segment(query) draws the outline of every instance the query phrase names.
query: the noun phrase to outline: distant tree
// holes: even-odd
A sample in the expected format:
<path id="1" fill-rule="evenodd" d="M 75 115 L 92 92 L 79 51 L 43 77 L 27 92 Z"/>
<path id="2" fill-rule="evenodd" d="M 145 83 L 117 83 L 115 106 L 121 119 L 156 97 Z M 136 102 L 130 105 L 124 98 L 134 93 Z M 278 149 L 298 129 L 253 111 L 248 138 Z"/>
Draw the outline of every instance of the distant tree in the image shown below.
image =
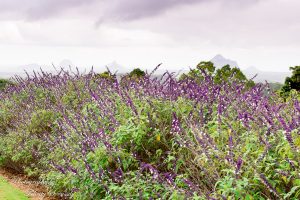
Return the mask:
<path id="1" fill-rule="evenodd" d="M 146 75 L 144 71 L 139 68 L 136 68 L 132 70 L 129 74 L 130 77 L 132 78 L 132 77 L 136 78 L 140 78 L 145 76 Z"/>
<path id="2" fill-rule="evenodd" d="M 290 92 L 291 90 L 295 90 L 299 92 L 300 90 L 300 66 L 296 66 L 294 67 L 290 67 L 290 69 L 292 72 L 292 73 L 291 77 L 286 77 L 285 82 L 281 90 L 281 94 L 283 97 L 287 96 Z"/>
<path id="3" fill-rule="evenodd" d="M 289 91 L 293 89 L 294 89 L 298 91 L 300 91 L 300 66 L 296 66 L 294 67 L 290 67 L 291 72 L 292 70 L 292 75 L 291 77 L 287 77 L 285 81 L 285 83 L 283 87 L 287 90 L 285 91 Z"/>
<path id="4" fill-rule="evenodd" d="M 208 75 L 213 75 L 215 71 L 216 68 L 212 62 L 208 61 L 204 61 L 200 62 L 197 66 L 197 69 L 207 74 Z"/>
<path id="5" fill-rule="evenodd" d="M 182 74 L 179 79 L 182 80 L 186 78 L 190 78 L 198 80 L 203 80 L 203 73 L 207 75 L 213 76 L 214 73 L 216 68 L 212 62 L 208 61 L 202 61 L 197 65 L 196 69 L 192 69 L 187 73 L 189 74 Z"/>
<path id="6" fill-rule="evenodd" d="M 109 72 L 107 71 L 104 72 L 97 75 L 101 78 L 107 78 L 111 76 Z"/>
<path id="7" fill-rule="evenodd" d="M 220 83 L 224 81 L 226 82 L 230 81 L 243 82 L 249 87 L 253 87 L 255 85 L 254 81 L 250 80 L 247 79 L 247 78 L 239 68 L 235 67 L 231 68 L 229 65 L 225 65 L 220 69 L 217 70 L 214 77 L 214 81 L 217 83 Z"/>
<path id="8" fill-rule="evenodd" d="M 116 75 L 112 75 L 110 72 L 106 71 L 95 75 L 95 78 L 98 79 L 103 79 L 114 80 L 115 76 Z"/>
<path id="9" fill-rule="evenodd" d="M 147 74 L 144 71 L 139 68 L 137 68 L 133 69 L 129 74 L 127 74 L 121 78 L 121 81 L 120 81 L 122 85 L 126 84 L 127 81 L 137 81 L 144 77 Z"/>
<path id="10" fill-rule="evenodd" d="M 223 67 L 219 69 L 218 68 L 214 77 L 215 82 L 220 83 L 223 81 L 228 81 L 228 80 L 232 75 L 233 71 L 230 66 L 231 65 L 227 65 L 223 66 Z"/>
<path id="11" fill-rule="evenodd" d="M 232 68 L 228 65 L 226 65 L 221 68 L 216 70 L 216 68 L 212 62 L 208 61 L 206 62 L 201 62 L 197 65 L 196 69 L 192 69 L 186 74 L 182 74 L 180 78 L 180 80 L 182 80 L 186 78 L 191 78 L 197 81 L 199 80 L 203 80 L 204 73 L 205 74 L 210 76 L 214 79 L 215 83 L 220 83 L 224 81 L 227 82 L 231 81 L 242 82 L 246 83 L 247 87 L 251 87 L 255 85 L 255 84 L 252 80 L 248 80 L 247 78 L 242 72 L 239 68 L 235 67 Z"/>

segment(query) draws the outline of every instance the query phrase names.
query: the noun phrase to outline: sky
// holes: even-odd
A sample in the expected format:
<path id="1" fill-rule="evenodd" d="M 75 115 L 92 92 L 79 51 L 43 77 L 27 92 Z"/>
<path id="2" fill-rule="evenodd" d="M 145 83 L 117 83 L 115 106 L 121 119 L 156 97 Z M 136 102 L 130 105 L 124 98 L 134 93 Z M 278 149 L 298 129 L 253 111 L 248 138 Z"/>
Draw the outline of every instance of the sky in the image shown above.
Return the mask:
<path id="1" fill-rule="evenodd" d="M 143 69 L 153 69 L 158 63 L 163 63 L 163 67 L 170 70 L 179 70 L 183 68 L 193 67 L 202 60 L 209 60 L 217 54 L 221 54 L 227 58 L 237 61 L 241 69 L 253 66 L 265 71 L 288 71 L 289 66 L 300 65 L 300 0 L 295 0 L 0 0 L 0 72 L 11 71 L 21 67 L 25 69 L 32 64 L 37 64 L 43 66 L 60 65 L 62 61 L 71 62 L 76 66 L 89 68 L 93 66 L 98 69 L 112 62 L 116 62 L 128 69 L 139 67 Z"/>

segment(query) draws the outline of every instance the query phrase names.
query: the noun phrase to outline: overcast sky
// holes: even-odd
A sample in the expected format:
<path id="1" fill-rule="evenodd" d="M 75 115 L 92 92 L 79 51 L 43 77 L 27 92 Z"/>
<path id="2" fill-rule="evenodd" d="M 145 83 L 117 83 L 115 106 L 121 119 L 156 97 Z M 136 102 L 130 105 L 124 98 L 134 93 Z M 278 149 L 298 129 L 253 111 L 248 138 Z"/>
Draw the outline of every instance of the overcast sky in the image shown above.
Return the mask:
<path id="1" fill-rule="evenodd" d="M 221 54 L 225 57 L 237 61 L 242 69 L 253 65 L 262 70 L 283 71 L 288 71 L 288 67 L 300 64 L 300 0 L 295 0 L 0 0 L 0 72 L 12 70 L 16 66 L 22 66 L 34 63 L 44 65 L 59 64 L 62 60 L 67 59 L 77 66 L 84 67 L 99 67 L 114 61 L 129 68 L 137 67 L 146 68 L 154 68 L 157 64 L 162 63 L 164 67 L 171 69 L 179 69 L 187 67 L 194 67 L 200 60 L 209 60 L 217 54 Z"/>

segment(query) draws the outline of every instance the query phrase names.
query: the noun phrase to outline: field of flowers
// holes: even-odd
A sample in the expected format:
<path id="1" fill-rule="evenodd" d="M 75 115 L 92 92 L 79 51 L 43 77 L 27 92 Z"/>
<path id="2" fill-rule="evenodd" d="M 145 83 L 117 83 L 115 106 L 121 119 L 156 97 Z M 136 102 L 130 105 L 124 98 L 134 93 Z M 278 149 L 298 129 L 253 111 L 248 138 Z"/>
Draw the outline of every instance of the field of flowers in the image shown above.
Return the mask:
<path id="1" fill-rule="evenodd" d="M 140 78 L 127 76 L 120 80 L 108 73 L 107 77 L 98 76 L 93 72 L 86 74 L 75 73 L 62 70 L 56 74 L 40 72 L 26 78 L 17 77 L 14 84 L 0 92 L 0 165 L 11 168 L 18 172 L 27 174 L 44 182 L 49 188 L 51 193 L 58 195 L 62 198 L 79 199 L 238 199 L 300 199 L 300 153 L 300 103 L 299 94 L 293 93 L 286 101 L 270 91 L 267 84 L 257 84 L 249 89 L 244 82 L 233 79 L 214 81 L 210 75 L 202 71 L 202 78 L 198 80 L 187 78 L 177 80 L 173 75 L 167 72 L 161 77 L 154 77 L 151 72 Z"/>

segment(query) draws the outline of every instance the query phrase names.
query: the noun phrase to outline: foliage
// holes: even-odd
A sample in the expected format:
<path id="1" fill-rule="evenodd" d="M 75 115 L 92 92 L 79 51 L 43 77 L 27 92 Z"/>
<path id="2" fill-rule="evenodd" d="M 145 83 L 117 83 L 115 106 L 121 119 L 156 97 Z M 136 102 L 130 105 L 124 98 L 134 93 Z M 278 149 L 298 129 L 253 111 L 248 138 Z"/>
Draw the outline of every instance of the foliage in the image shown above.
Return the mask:
<path id="1" fill-rule="evenodd" d="M 137 82 L 144 78 L 146 74 L 144 71 L 139 68 L 136 68 L 131 71 L 131 72 L 127 74 L 122 76 L 120 82 L 121 85 L 123 86 L 130 85 L 127 83 L 132 82 Z"/>
<path id="2" fill-rule="evenodd" d="M 189 73 L 187 74 L 182 74 L 180 78 L 180 80 L 182 80 L 186 78 L 191 78 L 199 82 L 203 81 L 204 77 L 211 76 L 215 82 L 215 83 L 222 84 L 233 82 L 233 81 L 238 82 L 243 82 L 245 83 L 247 87 L 252 87 L 255 85 L 253 81 L 252 80 L 248 80 L 246 77 L 239 68 L 235 67 L 232 68 L 228 65 L 226 65 L 221 68 L 216 70 L 216 68 L 212 62 L 208 61 L 209 62 L 201 62 L 197 65 L 196 69 L 191 69 Z"/>
<path id="3" fill-rule="evenodd" d="M 129 74 L 130 77 L 135 77 L 140 78 L 145 76 L 145 72 L 139 68 L 136 68 L 132 70 Z"/>
<path id="4" fill-rule="evenodd" d="M 187 73 L 189 74 L 182 74 L 179 79 L 182 80 L 187 78 L 191 78 L 195 80 L 203 80 L 205 75 L 209 74 L 211 77 L 215 72 L 215 70 L 216 68 L 212 62 L 208 61 L 201 61 L 196 67 L 196 69 L 192 69 Z"/>
<path id="5" fill-rule="evenodd" d="M 112 74 L 108 71 L 103 72 L 98 74 L 95 74 L 95 79 L 104 79 L 112 81 L 116 78 L 116 75 Z"/>
<path id="6" fill-rule="evenodd" d="M 44 73 L 23 79 L 18 77 L 15 84 L 8 87 L 0 93 L 0 164 L 40 179 L 46 183 L 51 193 L 66 196 L 74 199 L 232 199 L 300 199 L 299 159 L 300 137 L 300 105 L 299 92 L 293 90 L 285 101 L 267 85 L 259 84 L 249 87 L 249 80 L 236 68 L 224 67 L 216 71 L 210 62 L 202 62 L 185 77 L 178 80 L 167 72 L 159 80 L 146 73 L 137 79 L 115 79 L 100 78 L 93 72 L 82 74 L 62 71 L 58 74 Z"/>
<path id="7" fill-rule="evenodd" d="M 284 97 L 288 96 L 288 95 L 291 90 L 295 90 L 299 92 L 300 90 L 300 66 L 296 66 L 294 67 L 290 67 L 290 69 L 292 72 L 292 76 L 285 79 L 285 82 L 281 90 L 281 95 Z"/>

